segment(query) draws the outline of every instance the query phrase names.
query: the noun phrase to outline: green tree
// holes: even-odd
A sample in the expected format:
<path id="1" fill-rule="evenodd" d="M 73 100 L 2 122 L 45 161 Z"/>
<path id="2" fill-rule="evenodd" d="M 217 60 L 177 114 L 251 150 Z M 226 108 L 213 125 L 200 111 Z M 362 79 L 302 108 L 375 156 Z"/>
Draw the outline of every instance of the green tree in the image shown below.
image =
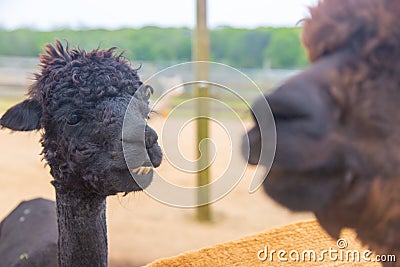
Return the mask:
<path id="1" fill-rule="evenodd" d="M 307 60 L 305 51 L 300 41 L 300 28 L 281 28 L 276 30 L 272 33 L 269 45 L 265 49 L 263 53 L 264 59 L 268 60 L 273 68 L 296 68 L 303 67 L 307 65 Z"/>
<path id="2" fill-rule="evenodd" d="M 192 36 L 192 29 L 186 28 L 162 28 L 154 26 L 148 26 L 137 29 L 126 28 L 115 30 L 93 29 L 80 30 L 60 29 L 48 32 L 43 32 L 31 29 L 20 29 L 12 31 L 0 30 L 0 55 L 8 55 L 37 57 L 42 52 L 43 46 L 47 43 L 53 43 L 55 39 L 67 39 L 73 45 L 88 50 L 99 47 L 107 48 L 112 46 L 116 46 L 126 50 L 126 56 L 135 61 L 187 61 L 191 59 Z M 211 56 L 212 60 L 241 68 L 257 68 L 262 67 L 265 60 L 269 60 L 274 68 L 296 68 L 305 66 L 307 62 L 305 52 L 299 41 L 300 28 L 279 28 L 261 27 L 254 29 L 249 29 L 226 27 L 222 27 L 211 30 Z"/>

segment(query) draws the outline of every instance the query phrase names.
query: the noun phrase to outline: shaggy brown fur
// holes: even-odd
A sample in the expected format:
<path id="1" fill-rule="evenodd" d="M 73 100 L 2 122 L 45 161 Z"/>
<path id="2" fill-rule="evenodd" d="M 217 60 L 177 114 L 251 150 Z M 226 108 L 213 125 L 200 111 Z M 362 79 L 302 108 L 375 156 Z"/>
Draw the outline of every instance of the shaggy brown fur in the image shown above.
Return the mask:
<path id="1" fill-rule="evenodd" d="M 400 13 L 400 5 L 398 1 L 388 0 L 362 0 L 332 1 L 322 1 L 315 7 L 310 8 L 311 17 L 304 20 L 304 28 L 302 38 L 303 43 L 307 49 L 309 59 L 313 62 L 322 57 L 344 48 L 349 47 L 364 57 L 370 59 L 375 57 L 378 61 L 383 59 L 381 52 L 385 54 L 386 59 L 390 59 L 392 54 L 399 50 L 400 21 L 398 17 Z"/>
<path id="2" fill-rule="evenodd" d="M 315 7 L 310 9 L 312 16 L 304 21 L 303 41 L 308 51 L 311 66 L 285 83 L 273 93 L 266 96 L 276 120 L 277 137 L 276 158 L 270 174 L 264 184 L 264 188 L 269 195 L 282 204 L 294 210 L 309 210 L 314 211 L 323 227 L 333 236 L 337 237 L 343 227 L 355 228 L 360 239 L 378 253 L 393 254 L 400 255 L 400 179 L 400 120 L 399 104 L 400 100 L 400 1 L 388 0 L 324 0 Z M 253 156 L 259 154 L 259 141 L 252 136 L 258 131 L 256 126 L 249 138 Z"/>

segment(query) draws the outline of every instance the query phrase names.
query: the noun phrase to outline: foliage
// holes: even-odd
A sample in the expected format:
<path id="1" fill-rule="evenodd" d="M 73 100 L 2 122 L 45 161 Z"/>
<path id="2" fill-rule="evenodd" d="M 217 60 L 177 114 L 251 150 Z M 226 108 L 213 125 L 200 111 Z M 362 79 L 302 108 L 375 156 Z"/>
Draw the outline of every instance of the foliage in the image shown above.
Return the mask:
<path id="1" fill-rule="evenodd" d="M 188 28 L 163 28 L 152 26 L 148 26 L 138 29 L 126 29 L 110 30 L 98 29 L 76 30 L 64 29 L 45 32 L 29 29 L 21 29 L 10 31 L 0 29 L 0 55 L 28 56 L 36 57 L 40 54 L 45 43 L 54 42 L 55 38 L 68 40 L 72 45 L 87 49 L 102 47 L 118 46 L 127 50 L 126 56 L 136 61 L 189 61 L 191 57 L 191 50 L 192 30 Z M 226 27 L 221 27 L 210 31 L 212 60 L 229 64 L 235 67 L 246 68 L 262 68 L 265 62 L 269 62 L 274 68 L 293 68 L 304 67 L 307 63 L 305 52 L 300 43 L 299 38 L 300 28 L 276 28 L 262 27 L 254 29 L 245 29 Z"/>
<path id="2" fill-rule="evenodd" d="M 298 28 L 283 28 L 274 31 L 272 35 L 268 46 L 266 46 L 263 52 L 263 55 L 265 59 L 270 61 L 271 66 L 278 68 L 287 68 L 288 66 L 295 67 L 302 67 L 307 64 L 307 60 L 304 48 L 301 45 L 299 35 L 300 37 L 300 33 Z"/>

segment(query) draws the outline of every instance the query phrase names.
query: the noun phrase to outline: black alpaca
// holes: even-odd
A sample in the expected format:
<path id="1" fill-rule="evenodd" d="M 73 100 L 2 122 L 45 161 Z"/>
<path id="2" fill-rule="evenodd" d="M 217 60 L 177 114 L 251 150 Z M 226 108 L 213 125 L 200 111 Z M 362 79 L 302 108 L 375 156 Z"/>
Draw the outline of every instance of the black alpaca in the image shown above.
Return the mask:
<path id="1" fill-rule="evenodd" d="M 58 226 L 58 261 L 60 266 L 107 266 L 106 197 L 121 192 L 128 192 L 141 190 L 151 183 L 153 173 L 152 168 L 160 165 L 162 156 L 160 148 L 157 143 L 157 134 L 145 123 L 149 112 L 148 103 L 149 97 L 152 92 L 151 88 L 143 85 L 137 74 L 137 70 L 132 68 L 122 54 L 115 54 L 116 47 L 106 50 L 97 49 L 89 52 L 78 49 L 65 48 L 58 40 L 55 45 L 47 45 L 45 52 L 41 57 L 41 72 L 35 75 L 35 81 L 29 90 L 28 99 L 8 110 L 0 120 L 0 125 L 15 131 L 43 130 L 41 142 L 43 147 L 43 155 L 50 167 L 56 194 L 56 199 Z M 122 126 L 125 113 L 131 100 L 136 124 L 130 126 L 131 132 L 122 134 Z M 133 179 L 124 159 L 122 142 L 127 143 L 134 162 L 130 162 L 135 180 Z M 134 129 L 135 125 L 141 129 Z"/>

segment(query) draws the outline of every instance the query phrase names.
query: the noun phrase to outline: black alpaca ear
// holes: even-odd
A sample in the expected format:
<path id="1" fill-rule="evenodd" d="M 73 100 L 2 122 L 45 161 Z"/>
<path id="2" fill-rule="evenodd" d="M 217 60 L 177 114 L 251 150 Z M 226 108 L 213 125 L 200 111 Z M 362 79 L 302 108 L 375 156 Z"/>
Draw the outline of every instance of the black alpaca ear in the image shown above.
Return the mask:
<path id="1" fill-rule="evenodd" d="M 42 108 L 39 102 L 32 99 L 28 99 L 12 107 L 1 117 L 0 121 L 0 125 L 3 127 L 8 128 L 12 130 L 19 131 L 25 131 L 40 130 L 40 120 L 42 113 Z"/>

